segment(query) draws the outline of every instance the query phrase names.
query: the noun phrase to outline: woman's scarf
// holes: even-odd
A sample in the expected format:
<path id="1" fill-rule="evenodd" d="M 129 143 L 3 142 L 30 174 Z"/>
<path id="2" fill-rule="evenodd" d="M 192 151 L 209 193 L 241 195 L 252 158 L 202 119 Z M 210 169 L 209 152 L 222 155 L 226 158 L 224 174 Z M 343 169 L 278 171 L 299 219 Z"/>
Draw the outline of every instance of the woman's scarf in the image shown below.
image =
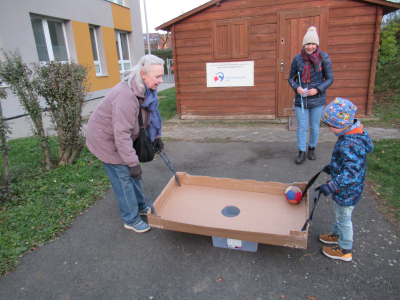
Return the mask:
<path id="1" fill-rule="evenodd" d="M 305 83 L 310 82 L 311 67 L 311 63 L 313 63 L 316 71 L 318 71 L 322 70 L 322 68 L 321 64 L 323 59 L 321 54 L 320 53 L 320 49 L 318 46 L 317 49 L 314 53 L 310 54 L 312 55 L 307 54 L 303 47 L 301 51 L 301 57 L 305 63 L 301 78 L 301 82 Z"/>
<path id="2" fill-rule="evenodd" d="M 146 99 L 143 103 L 142 106 L 146 108 L 147 108 L 150 113 L 150 117 L 149 124 L 150 125 L 149 130 L 151 140 L 153 141 L 155 140 L 157 136 L 161 136 L 162 121 L 160 113 L 158 109 L 158 104 L 159 106 L 157 95 L 157 90 L 151 90 L 144 84 L 146 91 L 144 95 Z"/>
<path id="3" fill-rule="evenodd" d="M 337 133 L 336 136 L 339 136 L 344 135 L 349 132 L 362 126 L 361 122 L 357 119 L 354 119 L 354 121 L 353 125 L 346 130 L 340 133 Z"/>

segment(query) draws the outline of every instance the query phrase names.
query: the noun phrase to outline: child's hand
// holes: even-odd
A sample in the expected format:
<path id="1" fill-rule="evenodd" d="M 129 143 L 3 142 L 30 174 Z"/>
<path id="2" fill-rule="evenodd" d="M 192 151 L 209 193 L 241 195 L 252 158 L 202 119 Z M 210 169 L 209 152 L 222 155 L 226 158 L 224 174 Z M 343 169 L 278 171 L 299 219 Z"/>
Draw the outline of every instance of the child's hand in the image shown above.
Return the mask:
<path id="1" fill-rule="evenodd" d="M 329 175 L 331 175 L 331 169 L 330 165 L 326 165 L 322 170 L 322 172 L 324 172 L 328 174 Z"/>
<path id="2" fill-rule="evenodd" d="M 321 185 L 319 188 L 320 192 L 325 196 L 327 196 L 332 193 L 332 191 L 329 185 L 329 184 L 326 183 L 326 184 Z"/>

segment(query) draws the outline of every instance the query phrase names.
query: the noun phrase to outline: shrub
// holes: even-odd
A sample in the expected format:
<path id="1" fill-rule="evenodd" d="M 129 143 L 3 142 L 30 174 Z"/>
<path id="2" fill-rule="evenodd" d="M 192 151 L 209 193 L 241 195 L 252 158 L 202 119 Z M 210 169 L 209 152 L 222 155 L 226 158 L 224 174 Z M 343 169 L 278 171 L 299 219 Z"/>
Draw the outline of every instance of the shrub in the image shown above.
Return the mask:
<path id="1" fill-rule="evenodd" d="M 379 52 L 378 57 L 378 68 L 386 64 L 391 61 L 395 60 L 399 56 L 400 52 L 400 46 L 398 40 L 398 36 L 400 32 L 400 17 L 395 17 L 386 23 L 381 31 L 380 44 Z"/>
<path id="2" fill-rule="evenodd" d="M 42 109 L 38 100 L 38 96 L 33 87 L 32 79 L 31 78 L 32 72 L 22 60 L 22 56 L 17 48 L 14 52 L 7 52 L 2 49 L 1 50 L 5 60 L 0 62 L 0 76 L 6 83 L 10 85 L 13 93 L 18 96 L 20 102 L 29 115 L 34 125 L 34 134 L 39 137 L 44 154 L 45 160 L 45 166 L 47 170 L 51 170 L 52 165 L 48 141 L 43 127 L 42 114 Z"/>
<path id="3" fill-rule="evenodd" d="M 49 106 L 50 114 L 58 132 L 59 146 L 59 165 L 72 164 L 83 148 L 85 143 L 81 131 L 82 119 L 81 115 L 86 95 L 89 91 L 90 85 L 87 80 L 88 68 L 72 61 L 68 62 L 51 61 L 44 65 L 36 64 L 34 68 L 37 77 L 34 82 L 35 88 L 39 94 L 45 99 L 47 105 Z"/>
<path id="4" fill-rule="evenodd" d="M 167 62 L 166 64 L 167 58 L 172 59 L 172 49 L 152 49 L 150 53 L 161 58 L 165 61 L 164 67 L 164 71 L 166 75 L 167 73 Z M 145 54 L 148 54 L 148 49 L 145 49 Z"/>

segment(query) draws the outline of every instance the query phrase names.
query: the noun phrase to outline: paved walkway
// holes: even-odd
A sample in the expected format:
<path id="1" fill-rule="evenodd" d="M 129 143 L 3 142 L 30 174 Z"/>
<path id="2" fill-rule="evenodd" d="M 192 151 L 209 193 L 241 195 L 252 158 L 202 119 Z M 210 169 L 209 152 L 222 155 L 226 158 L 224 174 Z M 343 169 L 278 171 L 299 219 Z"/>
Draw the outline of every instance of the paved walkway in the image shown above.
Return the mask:
<path id="1" fill-rule="evenodd" d="M 371 194 L 365 188 L 362 198 L 353 213 L 354 239 L 354 254 L 352 262 L 344 262 L 328 259 L 321 252 L 322 244 L 318 239 L 319 234 L 330 232 L 334 219 L 332 198 L 321 197 L 315 212 L 308 234 L 308 248 L 304 250 L 259 243 L 257 252 L 238 251 L 213 247 L 212 237 L 154 228 L 143 234 L 138 234 L 124 228 L 112 189 L 95 205 L 78 216 L 68 231 L 51 243 L 47 243 L 21 258 L 19 266 L 8 275 L 0 278 L 0 300 L 21 299 L 72 300 L 76 299 L 167 300 L 240 300 L 277 299 L 304 300 L 308 299 L 331 300 L 399 299 L 400 291 L 400 246 L 399 231 L 380 214 Z M 296 143 L 292 142 L 209 142 L 165 141 L 168 156 L 175 169 L 193 175 L 200 175 L 220 178 L 247 179 L 261 181 L 289 182 L 307 181 L 329 162 L 334 142 L 319 143 L 316 161 L 307 160 L 303 165 L 295 165 Z M 173 175 L 160 158 L 142 166 L 144 181 L 152 199 L 156 199 Z M 322 173 L 314 185 L 318 186 L 328 180 L 328 175 Z M 214 208 L 220 212 L 221 208 L 216 198 Z M 262 132 L 258 130 L 260 137 L 271 127 L 264 127 Z M 240 206 L 246 207 L 248 199 L 242 199 Z M 284 214 L 276 226 L 285 221 Z M 313 190 L 311 191 L 310 210 L 312 203 Z M 242 136 L 246 134 L 236 128 Z M 193 131 L 189 126 L 181 126 Z"/>
<path id="2" fill-rule="evenodd" d="M 246 124 L 215 124 L 199 123 L 195 124 L 171 123 L 166 122 L 163 126 L 163 137 L 172 139 L 190 141 L 237 141 L 260 142 L 291 142 L 296 141 L 296 137 L 297 131 L 288 131 L 288 124 L 266 124 L 262 125 Z M 373 140 L 382 139 L 400 139 L 400 131 L 396 129 L 391 129 L 367 127 L 365 128 Z M 327 127 L 320 127 L 319 142 L 333 142 L 337 140 L 337 137 L 329 131 Z"/>

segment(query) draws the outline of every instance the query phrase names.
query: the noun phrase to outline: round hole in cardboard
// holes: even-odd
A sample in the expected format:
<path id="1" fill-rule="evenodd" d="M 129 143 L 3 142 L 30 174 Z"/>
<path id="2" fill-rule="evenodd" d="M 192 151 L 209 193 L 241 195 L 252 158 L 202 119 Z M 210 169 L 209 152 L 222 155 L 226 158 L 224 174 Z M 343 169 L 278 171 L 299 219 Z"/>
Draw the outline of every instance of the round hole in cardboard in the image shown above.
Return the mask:
<path id="1" fill-rule="evenodd" d="M 220 212 L 226 217 L 235 217 L 239 215 L 240 213 L 240 209 L 234 206 L 227 206 Z"/>

